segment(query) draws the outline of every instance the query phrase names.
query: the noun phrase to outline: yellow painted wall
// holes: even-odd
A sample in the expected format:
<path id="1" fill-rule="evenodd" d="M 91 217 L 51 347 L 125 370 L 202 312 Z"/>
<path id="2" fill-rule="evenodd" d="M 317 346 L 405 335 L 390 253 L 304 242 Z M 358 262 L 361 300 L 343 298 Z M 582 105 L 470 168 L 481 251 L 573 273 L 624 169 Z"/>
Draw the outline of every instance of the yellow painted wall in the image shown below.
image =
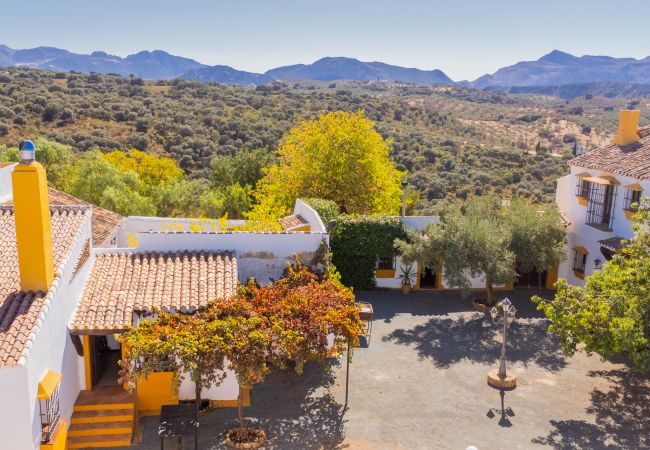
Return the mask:
<path id="1" fill-rule="evenodd" d="M 174 372 L 155 372 L 149 374 L 147 378 L 137 382 L 137 399 L 138 411 L 145 415 L 156 414 L 160 414 L 161 405 L 174 405 L 179 403 L 178 394 L 173 378 Z"/>
<path id="2" fill-rule="evenodd" d="M 90 348 L 90 336 L 86 335 L 83 335 L 82 338 L 84 353 L 84 369 L 86 385 L 86 390 L 90 391 L 92 388 L 92 381 L 91 362 L 90 357 L 91 359 Z"/>
<path id="3" fill-rule="evenodd" d="M 210 402 L 212 407 L 218 408 L 233 407 L 238 407 L 238 398 L 233 400 L 214 400 Z M 243 398 L 243 406 L 251 406 L 251 395 L 249 389 L 242 389 L 241 391 Z"/>
<path id="4" fill-rule="evenodd" d="M 12 174 L 12 182 L 18 256 L 22 291 L 48 291 L 54 277 L 54 265 L 51 232 L 51 228 L 45 169 L 39 163 L 33 162 L 29 164 L 18 164 Z"/>
<path id="5" fill-rule="evenodd" d="M 395 278 L 395 269 L 377 269 L 376 268 L 375 273 L 376 278 Z"/>
<path id="6" fill-rule="evenodd" d="M 558 278 L 558 268 L 556 265 L 555 267 L 549 268 L 547 272 L 546 284 L 546 288 L 549 289 L 553 289 L 554 287 L 555 282 L 557 282 Z"/>
<path id="7" fill-rule="evenodd" d="M 67 443 L 67 424 L 65 420 L 61 419 L 59 423 L 58 427 L 54 434 L 49 443 L 40 445 L 40 450 L 65 450 Z"/>

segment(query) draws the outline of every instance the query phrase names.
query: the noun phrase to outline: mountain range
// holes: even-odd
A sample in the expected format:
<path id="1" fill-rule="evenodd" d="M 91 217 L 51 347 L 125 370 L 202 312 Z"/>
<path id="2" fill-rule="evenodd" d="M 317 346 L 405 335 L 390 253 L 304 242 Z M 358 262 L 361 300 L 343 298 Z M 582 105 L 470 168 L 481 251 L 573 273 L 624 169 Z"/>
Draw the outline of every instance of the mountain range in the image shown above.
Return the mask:
<path id="1" fill-rule="evenodd" d="M 604 91 L 609 96 L 622 96 L 630 92 L 647 92 L 643 85 L 650 85 L 650 57 L 638 60 L 633 58 L 617 58 L 606 56 L 575 56 L 556 49 L 534 61 L 524 61 L 502 68 L 491 74 L 487 74 L 475 80 L 456 83 L 440 70 L 424 70 L 391 65 L 381 62 L 367 62 L 345 57 L 324 57 L 311 64 L 298 64 L 274 68 L 264 73 L 255 73 L 238 70 L 226 65 L 209 66 L 188 58 L 176 56 L 160 50 L 152 51 L 142 51 L 124 58 L 99 51 L 88 54 L 79 54 L 52 47 L 42 47 L 18 50 L 0 44 L 0 67 L 27 67 L 57 71 L 69 71 L 111 73 L 130 75 L 153 80 L 180 78 L 201 81 L 256 86 L 283 79 L 305 79 L 325 81 L 345 80 L 368 81 L 394 81 L 418 84 L 458 84 L 481 89 L 485 88 L 511 92 L 526 92 L 543 93 L 560 92 L 571 98 L 574 92 L 599 94 Z M 562 86 L 574 86 L 564 90 Z"/>

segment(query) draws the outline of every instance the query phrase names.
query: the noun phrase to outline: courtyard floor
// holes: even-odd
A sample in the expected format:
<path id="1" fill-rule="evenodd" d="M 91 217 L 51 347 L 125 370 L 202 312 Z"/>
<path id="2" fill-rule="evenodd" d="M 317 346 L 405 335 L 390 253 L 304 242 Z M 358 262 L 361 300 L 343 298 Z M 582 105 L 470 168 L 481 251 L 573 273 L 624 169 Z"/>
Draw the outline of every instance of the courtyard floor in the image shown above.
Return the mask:
<path id="1" fill-rule="evenodd" d="M 544 448 L 569 449 L 650 449 L 650 386 L 645 378 L 633 373 L 622 363 L 602 362 L 599 357 L 580 354 L 567 358 L 562 355 L 557 340 L 546 333 L 547 323 L 529 300 L 535 291 L 520 290 L 506 293 L 518 309 L 518 318 L 509 331 L 508 368 L 518 375 L 518 388 L 505 394 L 506 417 L 494 411 L 501 408 L 499 392 L 486 385 L 486 371 L 497 367 L 500 350 L 500 333 L 483 315 L 472 310 L 468 301 L 455 292 L 442 293 L 418 292 L 407 295 L 391 291 L 360 292 L 356 298 L 373 304 L 375 315 L 372 337 L 368 346 L 356 349 L 350 369 L 349 398 L 345 408 L 345 359 L 326 370 L 316 364 L 308 366 L 302 376 L 288 371 L 276 371 L 252 393 L 253 406 L 246 409 L 247 423 L 264 428 L 270 440 L 265 449 L 463 449 L 474 444 L 479 450 Z M 199 449 L 222 449 L 224 430 L 236 426 L 236 409 L 222 409 L 202 416 Z M 130 449 L 160 449 L 157 435 L 158 416 L 142 419 L 143 442 Z M 165 449 L 175 448 L 171 441 Z M 189 439 L 185 448 L 192 448 Z"/>

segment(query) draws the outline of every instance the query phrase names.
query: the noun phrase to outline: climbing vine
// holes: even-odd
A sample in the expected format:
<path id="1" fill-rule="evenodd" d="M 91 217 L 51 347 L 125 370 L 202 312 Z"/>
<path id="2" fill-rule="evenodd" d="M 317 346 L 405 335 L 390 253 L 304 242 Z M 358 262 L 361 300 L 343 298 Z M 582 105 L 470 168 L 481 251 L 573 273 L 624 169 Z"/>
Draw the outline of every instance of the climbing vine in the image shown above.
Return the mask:
<path id="1" fill-rule="evenodd" d="M 374 269 L 377 258 L 395 256 L 394 243 L 395 239 L 406 239 L 406 230 L 398 217 L 375 216 L 343 215 L 338 217 L 331 234 L 331 246 L 334 264 L 340 273 L 343 284 L 359 289 L 367 289 L 375 287 Z"/>

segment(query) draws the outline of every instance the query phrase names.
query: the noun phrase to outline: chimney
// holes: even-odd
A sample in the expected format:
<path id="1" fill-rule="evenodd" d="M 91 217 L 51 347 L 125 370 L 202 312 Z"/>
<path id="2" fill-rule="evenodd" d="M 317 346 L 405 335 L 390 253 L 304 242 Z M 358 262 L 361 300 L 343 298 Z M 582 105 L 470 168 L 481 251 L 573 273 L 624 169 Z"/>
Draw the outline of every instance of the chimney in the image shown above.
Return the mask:
<path id="1" fill-rule="evenodd" d="M 614 139 L 614 143 L 622 146 L 626 146 L 639 140 L 640 138 L 638 134 L 638 125 L 640 114 L 640 110 L 619 110 L 619 124 L 617 133 Z"/>
<path id="2" fill-rule="evenodd" d="M 15 168 L 12 174 L 12 180 L 16 241 L 17 245 L 21 286 L 22 291 L 48 291 L 54 277 L 54 266 L 47 184 L 45 169 L 39 163 L 35 162 L 35 146 L 31 141 L 27 140 L 20 144 L 21 163 Z"/>

